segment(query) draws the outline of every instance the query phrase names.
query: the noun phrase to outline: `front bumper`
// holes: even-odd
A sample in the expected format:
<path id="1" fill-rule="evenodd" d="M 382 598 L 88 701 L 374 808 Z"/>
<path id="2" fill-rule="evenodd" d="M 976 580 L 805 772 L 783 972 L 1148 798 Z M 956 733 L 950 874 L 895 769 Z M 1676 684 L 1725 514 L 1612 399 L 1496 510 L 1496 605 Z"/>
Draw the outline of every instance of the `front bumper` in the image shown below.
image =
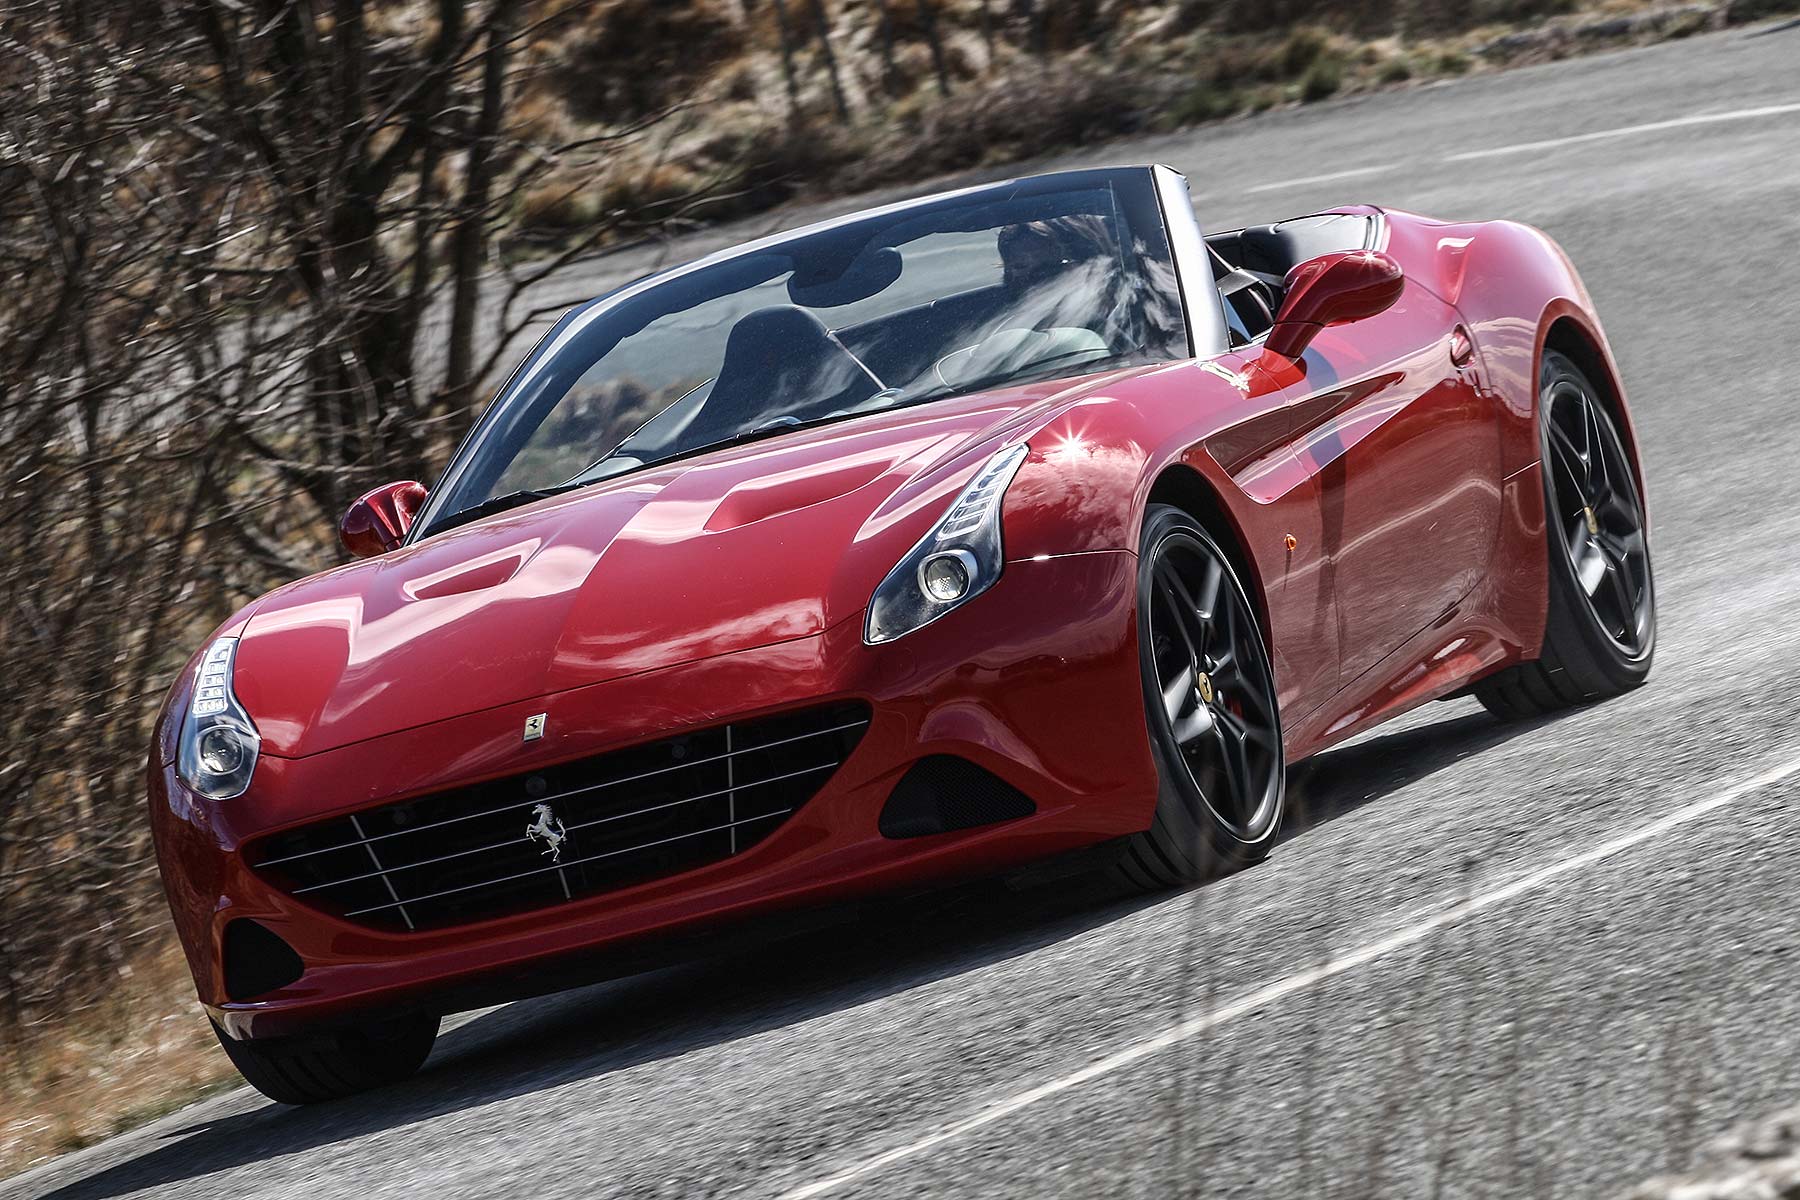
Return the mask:
<path id="1" fill-rule="evenodd" d="M 1148 826 L 1156 797 L 1155 775 L 1144 730 L 1134 622 L 1136 557 L 1105 551 L 1012 562 L 991 592 L 909 637 L 875 648 L 862 644 L 860 615 L 814 636 L 710 658 L 489 709 L 293 760 L 264 756 L 249 792 L 234 801 L 212 802 L 191 795 L 167 764 L 150 770 L 151 817 L 169 899 L 202 1002 L 221 1025 L 238 1037 L 280 1036 L 400 1008 L 452 1012 L 463 996 L 488 990 L 521 995 L 548 985 L 571 961 L 660 942 L 740 920 L 1002 868 L 1134 832 Z M 874 714 L 863 740 L 817 795 L 760 844 L 725 861 L 604 894 L 471 925 L 415 932 L 377 930 L 327 914 L 271 886 L 251 871 L 240 851 L 254 839 L 311 821 L 694 729 L 834 699 L 862 699 Z M 880 835 L 877 818 L 893 786 L 912 763 L 929 754 L 957 754 L 1000 776 L 1035 800 L 1030 817 L 953 833 L 897 841 Z M 226 998 L 220 949 L 225 925 L 240 916 L 256 919 L 291 945 L 307 968 L 299 981 L 244 1002 Z M 519 738 L 525 717 L 546 712 L 551 735 L 528 745 Z"/>

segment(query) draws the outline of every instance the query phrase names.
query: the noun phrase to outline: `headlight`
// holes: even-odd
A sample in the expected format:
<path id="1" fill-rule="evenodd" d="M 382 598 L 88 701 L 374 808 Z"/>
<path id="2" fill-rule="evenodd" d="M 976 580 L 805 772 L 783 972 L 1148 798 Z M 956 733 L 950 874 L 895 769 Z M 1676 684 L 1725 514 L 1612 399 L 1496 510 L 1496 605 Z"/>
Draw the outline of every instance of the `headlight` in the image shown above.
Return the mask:
<path id="1" fill-rule="evenodd" d="M 925 625 L 987 590 L 1000 576 L 1004 559 L 1001 528 L 1002 503 L 1006 489 L 1030 450 L 1021 443 L 996 453 L 977 473 L 935 527 L 888 573 L 870 600 L 864 639 L 870 645 L 891 641 Z"/>
<path id="2" fill-rule="evenodd" d="M 260 741 L 256 728 L 234 694 L 232 683 L 237 638 L 228 637 L 215 640 L 207 649 L 199 666 L 189 707 L 184 717 L 177 762 L 179 777 L 198 794 L 214 800 L 227 800 L 242 795 L 248 786 L 258 757 Z"/>

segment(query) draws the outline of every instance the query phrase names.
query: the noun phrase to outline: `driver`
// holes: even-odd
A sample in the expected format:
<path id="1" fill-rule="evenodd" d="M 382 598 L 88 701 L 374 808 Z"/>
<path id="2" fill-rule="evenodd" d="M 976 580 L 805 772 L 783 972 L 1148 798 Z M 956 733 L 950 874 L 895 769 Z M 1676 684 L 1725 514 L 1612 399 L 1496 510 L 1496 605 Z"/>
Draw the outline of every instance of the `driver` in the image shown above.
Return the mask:
<path id="1" fill-rule="evenodd" d="M 998 248 L 1002 262 L 1004 285 L 1017 297 L 1051 281 L 1075 271 L 1085 264 L 1116 258 L 1116 247 L 1110 231 L 1102 219 L 1095 215 L 1079 214 L 1013 224 L 1003 227 L 998 234 Z"/>
<path id="2" fill-rule="evenodd" d="M 1109 345 L 1117 340 L 1115 327 L 1126 290 L 1126 274 L 1121 268 L 1117 243 L 1108 222 L 1092 214 L 1074 214 L 1007 225 L 998 232 L 998 247 L 1002 263 L 1006 308 L 999 318 L 1005 328 L 1044 330 L 1088 330 L 1101 336 Z"/>

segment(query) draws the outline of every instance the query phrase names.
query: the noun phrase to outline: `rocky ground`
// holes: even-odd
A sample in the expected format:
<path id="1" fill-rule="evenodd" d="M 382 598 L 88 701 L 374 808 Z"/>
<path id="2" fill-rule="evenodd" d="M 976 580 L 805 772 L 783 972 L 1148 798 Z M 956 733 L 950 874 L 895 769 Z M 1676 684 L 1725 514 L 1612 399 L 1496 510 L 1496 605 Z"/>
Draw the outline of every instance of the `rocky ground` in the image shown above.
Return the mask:
<path id="1" fill-rule="evenodd" d="M 1621 1200 L 1792 1200 L 1800 1195 L 1800 1107 L 1742 1126 L 1706 1146 L 1699 1154 L 1693 1170 L 1676 1175 L 1658 1177 L 1625 1194 Z"/>

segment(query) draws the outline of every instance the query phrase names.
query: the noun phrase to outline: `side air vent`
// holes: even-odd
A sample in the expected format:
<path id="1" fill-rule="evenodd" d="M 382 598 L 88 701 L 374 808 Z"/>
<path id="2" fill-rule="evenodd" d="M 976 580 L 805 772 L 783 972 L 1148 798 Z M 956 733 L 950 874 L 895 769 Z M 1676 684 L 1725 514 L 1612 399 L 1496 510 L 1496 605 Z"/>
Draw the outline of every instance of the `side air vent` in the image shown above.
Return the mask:
<path id="1" fill-rule="evenodd" d="M 919 760 L 902 776 L 880 814 L 878 830 L 886 837 L 896 839 L 923 836 L 970 828 L 1031 815 L 1037 809 L 1029 797 L 993 774 L 962 758 L 937 754 Z"/>
<path id="2" fill-rule="evenodd" d="M 236 919 L 227 925 L 223 939 L 224 982 L 228 998 L 233 1001 L 244 1001 L 288 985 L 298 980 L 304 972 L 304 964 L 296 952 L 280 937 L 262 924 L 248 919 Z"/>

